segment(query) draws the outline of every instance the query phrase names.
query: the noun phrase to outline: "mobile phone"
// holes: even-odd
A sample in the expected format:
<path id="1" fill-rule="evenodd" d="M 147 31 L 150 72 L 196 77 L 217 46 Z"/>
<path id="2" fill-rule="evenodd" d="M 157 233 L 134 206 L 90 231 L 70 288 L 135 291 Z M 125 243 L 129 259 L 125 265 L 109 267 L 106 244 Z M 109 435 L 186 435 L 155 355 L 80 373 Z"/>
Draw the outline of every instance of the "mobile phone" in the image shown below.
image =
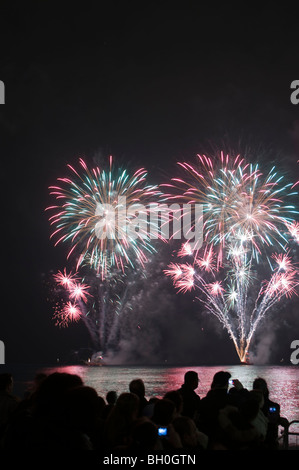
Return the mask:
<path id="1" fill-rule="evenodd" d="M 276 412 L 277 408 L 276 410 L 276 407 L 269 407 L 269 412 L 271 413 Z"/>
<path id="2" fill-rule="evenodd" d="M 158 430 L 158 436 L 164 436 L 164 437 L 168 435 L 168 431 L 167 427 L 159 427 Z"/>
<path id="3" fill-rule="evenodd" d="M 232 385 L 233 387 L 234 383 L 234 379 L 229 379 L 229 385 Z"/>

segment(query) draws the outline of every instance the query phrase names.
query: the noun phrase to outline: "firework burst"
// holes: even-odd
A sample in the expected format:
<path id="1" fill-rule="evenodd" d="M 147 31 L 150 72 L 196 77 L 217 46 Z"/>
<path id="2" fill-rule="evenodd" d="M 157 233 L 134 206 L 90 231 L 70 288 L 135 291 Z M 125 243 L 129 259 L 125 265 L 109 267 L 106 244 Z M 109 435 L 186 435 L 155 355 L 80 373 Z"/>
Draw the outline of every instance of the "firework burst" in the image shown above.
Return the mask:
<path id="1" fill-rule="evenodd" d="M 70 323 L 77 322 L 81 319 L 81 311 L 77 304 L 70 301 L 67 301 L 67 302 L 62 308 L 58 307 L 55 312 L 54 317 L 54 318 L 56 322 L 55 324 L 59 326 L 64 327 L 68 326 Z"/>
<path id="2" fill-rule="evenodd" d="M 258 164 L 248 163 L 239 155 L 233 159 L 221 151 L 220 158 L 216 163 L 209 157 L 202 155 L 197 155 L 197 163 L 194 167 L 188 163 L 177 163 L 186 175 L 185 179 L 173 178 L 172 183 L 165 185 L 170 191 L 166 196 L 170 199 L 178 199 L 191 204 L 201 204 L 203 208 L 204 220 L 203 228 L 204 242 L 218 248 L 217 264 L 220 265 L 225 256 L 224 251 L 227 245 L 232 246 L 232 242 L 240 241 L 239 246 L 248 247 L 256 259 L 263 253 L 264 249 L 279 244 L 282 248 L 288 241 L 286 226 L 298 235 L 293 218 L 299 214 L 291 200 L 297 194 L 291 183 L 286 183 L 274 166 L 265 176 L 261 171 Z"/>
<path id="3" fill-rule="evenodd" d="M 54 278 L 57 283 L 58 284 L 64 287 L 69 288 L 70 288 L 75 285 L 78 280 L 78 277 L 76 273 L 74 274 L 71 273 L 67 274 L 66 269 L 65 267 L 63 272 L 59 271 L 58 272 L 58 273 L 54 275 Z"/>
<path id="4" fill-rule="evenodd" d="M 97 167 L 90 169 L 83 160 L 79 159 L 80 171 L 68 164 L 72 177 L 58 178 L 59 185 L 50 187 L 50 194 L 55 197 L 57 203 L 45 209 L 53 213 L 49 219 L 51 225 L 54 229 L 50 237 L 56 240 L 55 246 L 60 243 L 66 243 L 69 247 L 67 259 L 73 255 L 77 257 L 76 271 L 81 266 L 88 265 L 104 278 L 113 266 L 124 271 L 125 266 L 144 265 L 149 255 L 153 253 L 154 249 L 147 231 L 147 225 L 139 223 L 141 219 L 146 221 L 148 206 L 158 194 L 157 187 L 151 186 L 146 183 L 147 172 L 143 167 L 130 176 L 127 170 L 122 170 L 114 166 L 112 157 L 110 157 L 108 170 Z"/>
<path id="5" fill-rule="evenodd" d="M 202 204 L 204 217 L 203 230 L 204 247 L 191 253 L 184 245 L 177 253 L 178 258 L 188 258 L 188 264 L 184 264 L 184 259 L 170 265 L 165 274 L 170 276 L 176 289 L 184 293 L 193 290 L 199 294 L 196 298 L 221 322 L 233 341 L 239 357 L 242 362 L 246 361 L 252 338 L 262 318 L 282 299 L 296 295 L 299 282 L 297 267 L 293 264 L 289 251 L 290 235 L 294 241 L 298 241 L 298 223 L 293 219 L 298 213 L 291 201 L 295 193 L 292 184 L 285 183 L 274 167 L 264 176 L 258 165 L 248 164 L 239 156 L 232 159 L 221 151 L 220 160 L 214 164 L 211 158 L 198 155 L 198 165 L 194 167 L 187 163 L 179 163 L 188 179 L 176 178 L 167 187 L 173 190 L 167 195 L 172 199 L 180 199 L 190 203 Z M 264 272 L 266 268 L 271 270 L 267 280 L 262 278 L 260 271 Z M 277 246 L 282 252 L 276 252 Z"/>
<path id="6" fill-rule="evenodd" d="M 80 320 L 84 323 L 90 335 L 95 351 L 105 352 L 118 347 L 121 317 L 132 308 L 132 300 L 142 283 L 155 251 L 153 239 L 159 238 L 159 219 L 153 220 L 148 216 L 160 193 L 156 186 L 152 186 L 147 183 L 147 172 L 143 167 L 133 173 L 115 166 L 111 156 L 105 168 L 94 167 L 90 168 L 83 159 L 79 159 L 78 169 L 68 164 L 70 176 L 58 179 L 57 185 L 50 187 L 50 193 L 55 199 L 55 204 L 45 209 L 51 213 L 49 220 L 52 228 L 51 239 L 55 240 L 55 245 L 64 244 L 68 248 L 67 261 L 74 267 L 73 272 L 61 271 L 54 275 L 55 287 L 51 290 L 60 300 L 56 303 L 54 317 L 56 324 L 64 327 Z M 150 238 L 153 232 L 158 234 L 156 237 Z"/>

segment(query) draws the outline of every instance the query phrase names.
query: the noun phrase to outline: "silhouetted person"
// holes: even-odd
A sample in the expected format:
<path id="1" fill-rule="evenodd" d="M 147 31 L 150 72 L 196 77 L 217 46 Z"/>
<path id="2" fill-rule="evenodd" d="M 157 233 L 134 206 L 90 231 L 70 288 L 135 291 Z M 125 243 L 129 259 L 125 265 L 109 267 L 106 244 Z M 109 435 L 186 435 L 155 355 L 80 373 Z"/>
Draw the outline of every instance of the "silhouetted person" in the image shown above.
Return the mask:
<path id="1" fill-rule="evenodd" d="M 172 422 L 175 416 L 175 404 L 171 401 L 167 399 L 160 399 L 155 403 L 152 417 L 152 421 L 157 425 L 159 426 L 166 427 Z"/>
<path id="2" fill-rule="evenodd" d="M 268 419 L 264 414 L 262 410 L 262 409 L 264 405 L 264 398 L 263 394 L 261 390 L 253 390 L 248 392 L 247 397 L 248 402 L 250 402 L 250 400 L 255 400 L 258 404 L 258 412 L 255 418 L 251 420 L 251 423 L 255 428 L 258 432 L 259 436 L 259 442 L 264 444 L 266 436 L 267 436 L 269 420 Z"/>
<path id="3" fill-rule="evenodd" d="M 20 400 L 12 394 L 13 386 L 13 376 L 9 373 L 2 373 L 0 376 L 0 436 L 2 435 L 10 418 L 16 409 Z"/>
<path id="4" fill-rule="evenodd" d="M 212 448 L 221 448 L 221 446 L 226 449 L 243 450 L 257 447 L 260 440 L 260 433 L 253 423 L 257 416 L 259 411 L 259 405 L 257 401 L 251 398 L 243 401 L 239 408 L 234 406 L 228 405 L 219 410 L 217 428 L 217 437 L 215 440 L 215 435 L 212 436 L 213 442 Z"/>
<path id="5" fill-rule="evenodd" d="M 288 420 L 280 416 L 280 405 L 269 398 L 269 390 L 265 379 L 261 378 L 256 378 L 253 383 L 253 390 L 258 390 L 262 392 L 264 399 L 264 403 L 261 409 L 265 416 L 268 420 L 268 429 L 265 441 L 265 445 L 270 448 L 274 448 L 274 449 L 278 447 L 278 426 L 280 425 L 284 427 L 288 425 Z"/>
<path id="6" fill-rule="evenodd" d="M 117 392 L 115 391 L 108 391 L 106 395 L 106 398 L 107 404 L 112 405 L 114 405 L 116 403 L 117 399 Z"/>
<path id="7" fill-rule="evenodd" d="M 158 397 L 151 397 L 148 401 L 147 405 L 143 408 L 142 415 L 146 417 L 151 418 L 153 414 L 155 403 L 160 400 L 159 399 Z"/>
<path id="8" fill-rule="evenodd" d="M 33 381 L 30 385 L 28 389 L 24 392 L 24 399 L 30 399 L 31 395 L 35 393 L 38 388 L 40 384 L 47 376 L 47 374 L 40 372 L 36 374 Z"/>
<path id="9" fill-rule="evenodd" d="M 11 422 L 6 431 L 3 444 L 5 449 L 35 449 L 47 450 L 62 449 L 70 450 L 79 449 L 89 449 L 90 447 L 83 434 L 76 429 L 70 422 L 67 410 L 66 394 L 71 390 L 77 387 L 83 386 L 83 381 L 78 375 L 72 374 L 55 372 L 49 375 L 41 381 L 31 399 L 30 406 L 23 407 L 21 411 L 14 413 L 14 418 Z"/>
<path id="10" fill-rule="evenodd" d="M 45 373 L 37 373 L 33 381 L 30 385 L 28 389 L 24 392 L 24 397 L 21 401 L 18 407 L 18 412 L 26 408 L 30 408 L 34 402 L 35 398 L 35 396 L 38 390 L 40 385 L 42 382 L 47 376 Z"/>
<path id="11" fill-rule="evenodd" d="M 136 394 L 124 392 L 125 393 L 120 394 L 113 409 L 111 411 L 106 421 L 104 429 L 105 441 L 108 448 L 113 449 L 129 445 L 129 438 L 133 423 L 134 423 L 138 416 L 139 406 L 139 399 Z"/>
<path id="12" fill-rule="evenodd" d="M 106 395 L 106 400 L 107 404 L 105 406 L 103 410 L 102 417 L 105 421 L 106 420 L 110 412 L 113 408 L 114 407 L 117 400 L 117 395 L 116 391 L 108 391 Z"/>
<path id="13" fill-rule="evenodd" d="M 141 416 L 142 414 L 143 409 L 145 408 L 148 403 L 147 399 L 145 397 L 145 388 L 144 383 L 142 379 L 135 379 L 130 382 L 129 387 L 129 391 L 134 394 L 138 396 L 139 400 L 139 411 L 138 415 Z"/>
<path id="14" fill-rule="evenodd" d="M 231 376 L 230 372 L 220 371 L 214 375 L 211 387 L 206 396 L 201 399 L 200 403 L 199 420 L 198 425 L 200 430 L 204 433 L 208 435 L 211 441 L 217 439 L 218 431 L 218 418 L 219 410 L 230 404 L 230 397 L 228 393 L 229 380 Z"/>
<path id="15" fill-rule="evenodd" d="M 163 448 L 160 441 L 158 436 L 157 427 L 149 418 L 145 417 L 140 417 L 134 422 L 131 432 L 131 442 L 128 448 L 131 451 L 146 452 L 151 451 L 162 450 Z"/>
<path id="16" fill-rule="evenodd" d="M 154 409 L 152 417 L 152 422 L 156 424 L 158 428 L 160 427 L 167 428 L 167 436 L 161 436 L 161 442 L 164 450 L 170 449 L 181 448 L 182 444 L 180 438 L 178 434 L 175 430 L 173 426 L 173 421 L 175 417 L 175 413 L 176 411 L 174 402 L 170 400 L 166 399 L 159 399 L 154 405 Z"/>
<path id="17" fill-rule="evenodd" d="M 180 392 L 176 390 L 175 390 L 167 392 L 164 396 L 164 399 L 167 399 L 171 401 L 175 404 L 175 417 L 183 415 L 182 414 L 184 402 L 183 404 L 183 398 Z"/>
<path id="18" fill-rule="evenodd" d="M 40 416 L 49 416 L 52 420 L 55 415 L 60 415 L 60 409 L 63 404 L 63 400 L 64 394 L 73 388 L 84 385 L 80 375 L 58 372 L 54 372 L 46 377 L 40 384 L 36 392 L 35 397 L 33 410 L 35 415 Z"/>
<path id="19" fill-rule="evenodd" d="M 202 450 L 207 448 L 208 442 L 208 437 L 197 429 L 196 425 L 193 419 L 186 416 L 178 416 L 173 420 L 173 425 L 176 431 L 179 435 L 183 446 L 183 448 L 191 450 Z"/>
<path id="20" fill-rule="evenodd" d="M 181 414 L 189 417 L 193 419 L 196 417 L 196 413 L 198 412 L 200 404 L 200 396 L 194 391 L 198 388 L 199 380 L 197 372 L 189 370 L 185 373 L 184 378 L 184 382 L 179 391 L 183 399 L 183 408 Z"/>
<path id="21" fill-rule="evenodd" d="M 103 435 L 103 427 L 104 423 L 102 419 L 102 413 L 105 406 L 105 402 L 103 398 L 99 396 L 94 388 L 87 386 L 79 386 L 68 391 L 65 396 L 65 407 L 66 427 L 70 427 L 72 436 L 75 432 L 82 442 L 81 448 L 92 449 L 101 448 L 101 442 Z"/>
<path id="22" fill-rule="evenodd" d="M 67 415 L 66 394 L 72 389 L 78 387 L 83 386 L 83 381 L 78 375 L 58 372 L 54 372 L 42 380 L 35 393 L 29 410 L 24 410 L 9 429 L 5 441 L 5 447 L 11 449 L 15 446 L 24 449 L 38 449 L 45 450 L 64 449 L 69 450 L 89 448 L 88 444 L 82 433 L 78 432 L 70 423 Z"/>

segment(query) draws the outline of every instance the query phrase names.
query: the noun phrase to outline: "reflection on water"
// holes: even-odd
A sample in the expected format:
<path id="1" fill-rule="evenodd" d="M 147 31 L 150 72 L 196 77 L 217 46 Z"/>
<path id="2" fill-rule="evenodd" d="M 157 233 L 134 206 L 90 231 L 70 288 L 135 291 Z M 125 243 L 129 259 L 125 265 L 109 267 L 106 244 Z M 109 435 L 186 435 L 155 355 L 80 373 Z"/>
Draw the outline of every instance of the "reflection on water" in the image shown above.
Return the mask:
<path id="1" fill-rule="evenodd" d="M 214 374 L 220 370 L 226 370 L 230 372 L 233 378 L 239 379 L 245 388 L 252 389 L 253 380 L 257 377 L 262 377 L 267 381 L 271 399 L 278 402 L 281 406 L 281 415 L 290 420 L 299 419 L 299 366 L 261 366 L 247 365 L 249 366 L 197 367 L 119 367 L 115 366 L 111 367 L 100 367 L 72 366 L 42 369 L 49 373 L 57 370 L 80 375 L 86 385 L 94 387 L 100 395 L 104 397 L 109 390 L 116 390 L 118 394 L 128 390 L 129 382 L 135 378 L 141 378 L 145 384 L 147 397 L 158 396 L 163 396 L 167 391 L 179 388 L 183 382 L 185 372 L 190 369 L 197 371 L 199 376 L 200 381 L 197 392 L 200 396 L 204 396 L 209 389 Z"/>

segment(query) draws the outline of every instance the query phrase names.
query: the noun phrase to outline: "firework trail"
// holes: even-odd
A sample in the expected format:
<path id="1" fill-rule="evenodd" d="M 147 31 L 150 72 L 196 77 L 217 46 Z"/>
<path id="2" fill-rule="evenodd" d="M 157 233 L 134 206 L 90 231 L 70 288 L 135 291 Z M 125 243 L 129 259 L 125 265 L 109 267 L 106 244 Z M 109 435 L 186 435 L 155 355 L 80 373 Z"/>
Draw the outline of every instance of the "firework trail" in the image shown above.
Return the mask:
<path id="1" fill-rule="evenodd" d="M 138 290 L 138 286 L 145 277 L 145 271 L 136 268 L 125 273 L 120 272 L 111 274 L 103 280 L 93 271 L 87 272 L 84 276 L 84 282 L 79 282 L 79 274 L 67 273 L 65 269 L 63 273 L 59 272 L 53 276 L 55 284 L 54 289 L 55 296 L 60 298 L 62 302 L 56 302 L 54 318 L 56 326 L 67 327 L 72 323 L 81 320 L 87 328 L 93 343 L 94 349 L 104 354 L 109 350 L 117 347 L 120 320 L 124 313 L 132 309 L 132 291 Z"/>
<path id="2" fill-rule="evenodd" d="M 215 165 L 211 158 L 198 155 L 198 165 L 193 167 L 188 163 L 178 163 L 187 175 L 186 181 L 180 178 L 173 179 L 171 183 L 166 185 L 171 191 L 168 195 L 171 199 L 179 199 L 191 203 L 203 204 L 203 232 L 204 246 L 199 250 L 193 250 L 184 244 L 177 254 L 179 262 L 170 264 L 164 274 L 171 277 L 175 287 L 181 292 L 193 291 L 197 293 L 197 299 L 204 304 L 205 308 L 217 318 L 228 332 L 235 345 L 240 361 L 246 362 L 252 338 L 260 322 L 271 309 L 284 297 L 290 297 L 295 294 L 298 283 L 298 272 L 289 255 L 288 249 L 293 240 L 298 242 L 298 225 L 294 218 L 298 213 L 291 201 L 293 196 L 297 194 L 291 184 L 285 183 L 274 167 L 264 176 L 258 165 L 248 164 L 239 156 L 232 159 L 221 152 L 220 160 Z M 270 276 L 268 280 L 261 279 L 265 272 L 270 270 Z M 187 257 L 188 262 L 184 263 L 183 257 Z M 282 253 L 276 253 L 277 247 Z"/>

